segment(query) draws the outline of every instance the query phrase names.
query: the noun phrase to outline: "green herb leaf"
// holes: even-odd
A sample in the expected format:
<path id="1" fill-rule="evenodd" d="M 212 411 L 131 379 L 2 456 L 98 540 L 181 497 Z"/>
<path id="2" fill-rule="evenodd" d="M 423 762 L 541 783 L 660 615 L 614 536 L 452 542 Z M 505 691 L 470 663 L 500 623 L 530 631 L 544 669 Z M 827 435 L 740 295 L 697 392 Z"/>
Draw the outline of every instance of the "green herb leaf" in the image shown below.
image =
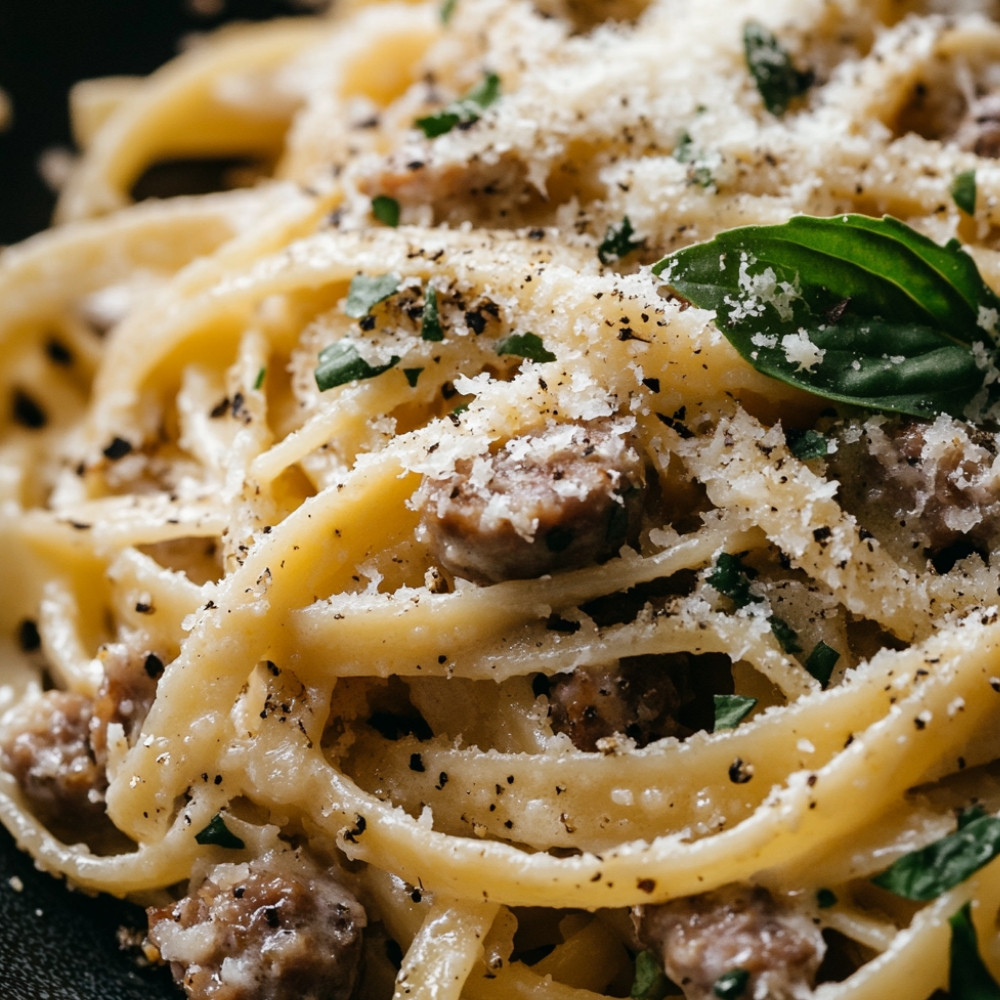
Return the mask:
<path id="1" fill-rule="evenodd" d="M 372 200 L 372 212 L 375 219 L 392 228 L 398 227 L 400 215 L 400 206 L 398 200 L 386 195 L 376 195 Z"/>
<path id="2" fill-rule="evenodd" d="M 951 931 L 948 994 L 951 1000 L 1000 1000 L 1000 988 L 981 958 L 975 929 L 971 919 L 971 903 L 967 903 L 949 919 Z"/>
<path id="3" fill-rule="evenodd" d="M 318 388 L 323 391 L 357 380 L 363 380 L 375 377 L 395 366 L 401 359 L 397 356 L 393 355 L 387 364 L 373 366 L 360 355 L 355 345 L 350 340 L 341 340 L 324 348 L 320 353 L 314 375 Z"/>
<path id="4" fill-rule="evenodd" d="M 826 457 L 829 453 L 828 441 L 825 435 L 812 429 L 798 432 L 786 431 L 786 437 L 790 449 L 795 456 L 803 461 Z"/>
<path id="5" fill-rule="evenodd" d="M 635 977 L 629 996 L 635 1000 L 661 1000 L 666 994 L 668 982 L 664 973 L 654 954 L 649 950 L 638 952 L 635 961 Z"/>
<path id="6" fill-rule="evenodd" d="M 368 314 L 374 306 L 392 296 L 398 290 L 401 279 L 398 274 L 392 272 L 374 276 L 358 274 L 351 281 L 345 307 L 346 314 L 353 318 L 360 318 Z"/>
<path id="7" fill-rule="evenodd" d="M 444 334 L 440 320 L 436 289 L 428 283 L 424 296 L 424 303 L 421 321 L 421 339 L 434 342 L 443 340 Z"/>
<path id="8" fill-rule="evenodd" d="M 714 731 L 734 728 L 754 709 L 758 699 L 736 695 L 723 695 L 717 694 L 713 696 L 714 706 Z"/>
<path id="9" fill-rule="evenodd" d="M 410 368 L 404 368 L 403 373 L 410 387 L 416 387 L 420 375 L 424 369 L 423 367 L 414 367 Z"/>
<path id="10" fill-rule="evenodd" d="M 799 216 L 782 225 L 738 228 L 665 257 L 653 267 L 677 294 L 700 307 L 715 310 L 719 327 L 742 356 L 763 373 L 831 400 L 927 418 L 943 412 L 961 417 L 990 379 L 984 344 L 995 335 L 1000 309 L 1000 300 L 983 281 L 972 258 L 954 241 L 942 247 L 895 219 L 846 215 L 828 219 Z"/>
<path id="11" fill-rule="evenodd" d="M 195 839 L 198 844 L 216 846 L 233 849 L 242 849 L 245 845 L 243 840 L 231 832 L 226 825 L 220 813 L 217 813 L 210 821 L 207 826 L 195 834 Z"/>
<path id="12" fill-rule="evenodd" d="M 804 664 L 806 670 L 825 687 L 829 682 L 834 667 L 840 656 L 837 651 L 821 640 L 815 646 Z"/>
<path id="13" fill-rule="evenodd" d="M 907 899 L 922 901 L 932 899 L 966 880 L 1000 853 L 1000 817 L 984 815 L 967 822 L 956 831 L 921 849 L 900 857 L 888 869 L 871 879 L 875 884 Z"/>
<path id="14" fill-rule="evenodd" d="M 678 137 L 672 155 L 678 162 L 688 164 L 687 179 L 688 183 L 706 188 L 714 184 L 714 179 L 710 169 L 701 159 L 694 146 L 692 138 L 687 131 L 683 131 Z"/>
<path id="15" fill-rule="evenodd" d="M 960 209 L 970 215 L 975 215 L 977 192 L 976 171 L 971 169 L 960 173 L 954 178 L 950 190 L 954 201 Z"/>
<path id="16" fill-rule="evenodd" d="M 759 599 L 750 593 L 750 582 L 740 556 L 722 551 L 718 556 L 714 566 L 706 581 L 721 594 L 733 601 L 737 608 L 742 608 Z"/>
<path id="17" fill-rule="evenodd" d="M 258 371 L 253 387 L 256 390 L 260 390 L 265 382 L 267 370 L 265 366 L 261 366 Z"/>
<path id="18" fill-rule="evenodd" d="M 418 118 L 414 124 L 429 138 L 434 138 L 450 131 L 456 127 L 471 125 L 481 117 L 482 111 L 494 104 L 500 97 L 500 77 L 495 73 L 489 71 L 478 85 L 465 95 L 434 114 Z"/>
<path id="19" fill-rule="evenodd" d="M 744 995 L 749 982 L 749 970 L 738 968 L 726 973 L 715 982 L 713 989 L 714 995 L 725 1000 L 737 1000 Z"/>
<path id="20" fill-rule="evenodd" d="M 523 334 L 511 334 L 499 340 L 496 345 L 496 354 L 501 355 L 517 355 L 538 362 L 548 362 L 556 360 L 556 355 L 546 349 L 541 339 L 535 333 L 527 332 Z"/>
<path id="21" fill-rule="evenodd" d="M 792 100 L 806 92 L 813 82 L 813 73 L 798 71 L 789 55 L 772 32 L 759 22 L 751 21 L 744 26 L 743 36 L 744 50 L 747 66 L 768 111 L 778 117 L 784 114 Z"/>
<path id="22" fill-rule="evenodd" d="M 778 640 L 783 650 L 788 653 L 793 654 L 801 651 L 802 648 L 798 641 L 798 636 L 794 629 L 786 622 L 782 619 L 773 615 L 768 618 L 772 631 Z"/>
<path id="23" fill-rule="evenodd" d="M 838 901 L 836 894 L 831 890 L 827 888 L 819 888 L 816 893 L 816 904 L 818 908 L 823 909 L 829 908 L 835 905 Z"/>
<path id="24" fill-rule="evenodd" d="M 457 0 L 443 0 L 439 9 L 439 16 L 442 23 L 447 24 L 451 19 L 457 5 Z"/>
<path id="25" fill-rule="evenodd" d="M 633 241 L 634 231 L 628 216 L 624 216 L 620 223 L 609 225 L 603 240 L 597 249 L 597 255 L 602 264 L 608 265 L 619 260 L 643 245 L 641 241 Z"/>

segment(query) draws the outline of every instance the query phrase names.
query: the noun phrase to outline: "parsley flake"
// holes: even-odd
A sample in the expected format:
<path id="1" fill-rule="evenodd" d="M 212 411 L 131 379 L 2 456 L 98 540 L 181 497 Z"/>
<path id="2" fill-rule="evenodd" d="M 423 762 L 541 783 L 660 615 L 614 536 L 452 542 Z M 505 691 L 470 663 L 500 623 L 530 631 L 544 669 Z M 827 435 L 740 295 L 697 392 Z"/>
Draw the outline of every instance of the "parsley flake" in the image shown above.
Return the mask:
<path id="1" fill-rule="evenodd" d="M 829 442 L 825 435 L 818 431 L 811 429 L 801 431 L 794 431 L 790 430 L 786 432 L 786 438 L 790 449 L 795 457 L 803 461 L 826 457 L 829 453 Z"/>
<path id="2" fill-rule="evenodd" d="M 970 215 L 975 215 L 977 192 L 976 172 L 971 168 L 956 175 L 950 187 L 950 192 L 955 203 L 962 211 Z"/>
<path id="3" fill-rule="evenodd" d="M 948 989 L 949 1000 L 1000 1000 L 1000 987 L 981 958 L 975 929 L 971 917 L 971 903 L 967 903 L 949 919 L 951 932 Z"/>
<path id="4" fill-rule="evenodd" d="M 443 340 L 444 335 L 439 313 L 436 288 L 428 283 L 424 296 L 424 304 L 422 313 L 420 335 L 422 340 L 435 342 Z"/>
<path id="5" fill-rule="evenodd" d="M 757 703 L 755 698 L 736 695 L 723 695 L 717 694 L 713 696 L 714 706 L 714 731 L 734 728 L 753 710 Z"/>
<path id="6" fill-rule="evenodd" d="M 499 75 L 489 71 L 479 84 L 462 97 L 452 102 L 436 113 L 415 119 L 414 125 L 428 138 L 434 138 L 447 133 L 459 126 L 468 126 L 479 120 L 483 111 L 498 101 L 501 92 Z"/>
<path id="7" fill-rule="evenodd" d="M 609 225 L 603 240 L 597 249 L 598 258 L 602 264 L 607 265 L 618 261 L 636 249 L 642 246 L 642 241 L 633 240 L 634 231 L 628 216 L 624 216 L 620 223 L 613 223 Z"/>
<path id="8" fill-rule="evenodd" d="M 400 215 L 400 206 L 398 200 L 390 196 L 380 194 L 373 197 L 371 202 L 373 215 L 376 220 L 386 225 L 394 228 L 398 226 Z"/>
<path id="9" fill-rule="evenodd" d="M 538 362 L 550 362 L 556 360 L 556 355 L 546 349 L 540 337 L 530 331 L 523 334 L 512 334 L 498 341 L 496 345 L 496 354 L 501 355 L 514 355 Z"/>
<path id="10" fill-rule="evenodd" d="M 314 373 L 317 387 L 323 391 L 357 380 L 363 380 L 373 378 L 395 366 L 401 359 L 394 354 L 388 363 L 380 365 L 372 365 L 361 356 L 355 344 L 348 340 L 341 340 L 324 348 L 319 354 L 317 366 Z"/>
<path id="11" fill-rule="evenodd" d="M 220 813 L 216 813 L 205 827 L 195 835 L 196 842 L 201 845 L 210 845 L 233 849 L 242 849 L 245 845 L 243 840 L 231 832 L 226 825 Z"/>
<path id="12" fill-rule="evenodd" d="M 821 640 L 816 645 L 804 663 L 806 670 L 824 687 L 828 685 L 834 667 L 840 656 L 837 651 Z"/>
<path id="13" fill-rule="evenodd" d="M 392 271 L 385 274 L 373 276 L 361 274 L 355 275 L 350 284 L 345 306 L 345 313 L 352 318 L 360 318 L 368 315 L 374 306 L 392 296 L 399 289 L 400 276 Z"/>
<path id="14" fill-rule="evenodd" d="M 637 953 L 635 960 L 635 976 L 629 995 L 632 1000 L 661 1000 L 666 995 L 667 987 L 667 979 L 654 954 L 648 950 Z"/>
<path id="15" fill-rule="evenodd" d="M 751 21 L 744 26 L 743 39 L 746 64 L 768 111 L 775 116 L 783 115 L 793 100 L 806 92 L 813 83 L 814 77 L 813 72 L 803 72 L 796 68 L 790 56 L 770 30 L 759 22 Z"/>

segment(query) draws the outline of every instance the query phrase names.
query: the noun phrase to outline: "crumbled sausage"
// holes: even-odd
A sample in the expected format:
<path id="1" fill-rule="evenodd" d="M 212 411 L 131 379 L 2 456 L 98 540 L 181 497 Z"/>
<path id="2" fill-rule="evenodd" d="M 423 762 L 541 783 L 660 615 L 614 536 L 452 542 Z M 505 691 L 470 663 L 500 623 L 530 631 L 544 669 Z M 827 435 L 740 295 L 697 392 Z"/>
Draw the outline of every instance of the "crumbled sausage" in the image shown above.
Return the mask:
<path id="1" fill-rule="evenodd" d="M 454 574 L 478 582 L 537 577 L 550 572 L 606 561 L 637 536 L 645 478 L 642 461 L 634 448 L 609 423 L 559 424 L 511 439 L 498 453 L 460 463 L 450 478 L 425 482 L 423 518 L 434 555 L 443 567 Z"/>
<path id="2" fill-rule="evenodd" d="M 704 894 L 680 899 L 664 904 L 639 908 L 634 915 L 638 939 L 661 959 L 666 976 L 682 989 L 687 1000 L 715 1000 L 715 984 L 726 974 L 738 969 L 748 973 L 745 1000 L 800 1000 L 812 996 L 812 986 L 825 951 L 825 941 L 814 922 L 789 904 L 781 902 L 761 887 L 733 886 Z"/>
<path id="3" fill-rule="evenodd" d="M 50 689 L 28 708 L 17 729 L 9 733 L 0 744 L 0 756 L 4 769 L 14 776 L 33 812 L 56 836 L 67 842 L 90 841 L 105 834 L 110 825 L 104 813 L 104 794 L 107 784 L 105 771 L 96 758 L 90 740 L 92 702 L 82 694 Z"/>
<path id="4" fill-rule="evenodd" d="M 149 908 L 149 938 L 189 997 L 199 1000 L 347 1000 L 353 990 L 361 958 L 362 932 L 367 920 L 363 907 L 335 874 L 296 850 L 274 851 L 245 863 L 221 863 L 211 868 L 199 885 L 192 884 L 189 894 L 171 906 Z"/>
<path id="5" fill-rule="evenodd" d="M 837 433 L 838 445 L 827 466 L 831 475 L 840 480 L 842 498 L 846 508 L 857 516 L 861 524 L 893 548 L 921 552 L 932 559 L 957 545 L 972 550 L 992 551 L 1000 537 L 1000 464 L 995 436 L 943 415 L 932 423 L 906 418 L 873 417 L 861 424 L 847 424 Z"/>

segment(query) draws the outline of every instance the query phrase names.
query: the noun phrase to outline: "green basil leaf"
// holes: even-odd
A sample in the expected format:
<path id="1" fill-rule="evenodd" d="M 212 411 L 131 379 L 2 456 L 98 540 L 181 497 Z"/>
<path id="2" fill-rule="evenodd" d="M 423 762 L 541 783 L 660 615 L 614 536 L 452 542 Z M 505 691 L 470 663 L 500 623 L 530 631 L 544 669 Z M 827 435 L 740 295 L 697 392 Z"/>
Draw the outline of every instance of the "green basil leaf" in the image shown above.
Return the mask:
<path id="1" fill-rule="evenodd" d="M 750 582 L 740 556 L 722 551 L 717 558 L 714 567 L 707 577 L 707 582 L 721 594 L 733 601 L 737 608 L 741 608 L 759 599 L 750 593 Z"/>
<path id="2" fill-rule="evenodd" d="M 444 334 L 440 320 L 436 289 L 428 283 L 424 296 L 424 305 L 422 314 L 420 335 L 422 340 L 435 342 L 443 340 Z"/>
<path id="3" fill-rule="evenodd" d="M 747 969 L 738 968 L 730 971 L 721 976 L 715 983 L 713 989 L 714 995 L 725 1000 L 737 1000 L 745 995 L 746 989 L 749 983 L 750 973 Z"/>
<path id="4" fill-rule="evenodd" d="M 500 97 L 500 77 L 495 73 L 489 71 L 478 85 L 462 97 L 452 102 L 436 113 L 416 119 L 415 126 L 421 130 L 427 138 L 435 138 L 448 132 L 458 126 L 469 126 L 481 117 L 482 111 L 494 104 Z"/>
<path id="5" fill-rule="evenodd" d="M 233 849 L 242 849 L 245 845 L 243 840 L 231 832 L 226 825 L 220 813 L 216 813 L 204 829 L 195 834 L 195 839 L 198 844 L 216 846 Z"/>
<path id="6" fill-rule="evenodd" d="M 634 250 L 642 246 L 642 242 L 633 240 L 634 231 L 628 216 L 624 216 L 620 223 L 609 225 L 603 240 L 597 249 L 597 255 L 602 264 L 608 265 L 617 261 L 626 256 Z"/>
<path id="7" fill-rule="evenodd" d="M 676 293 L 699 307 L 716 310 L 718 326 L 745 359 L 763 373 L 832 400 L 923 417 L 943 412 L 963 417 L 972 399 L 983 389 L 989 375 L 983 363 L 984 342 L 992 340 L 1000 313 L 1000 300 L 983 281 L 972 258 L 953 242 L 942 247 L 895 219 L 846 216 L 827 219 L 800 216 L 780 225 L 734 229 L 665 257 L 653 267 Z"/>
<path id="8" fill-rule="evenodd" d="M 840 656 L 837 651 L 821 640 L 815 646 L 804 664 L 806 670 L 825 688 L 829 682 L 834 667 Z"/>
<path id="9" fill-rule="evenodd" d="M 527 332 L 523 334 L 511 334 L 499 340 L 496 345 L 496 354 L 501 355 L 517 355 L 538 362 L 548 362 L 556 360 L 556 355 L 546 349 L 541 339 L 535 333 Z"/>
<path id="10" fill-rule="evenodd" d="M 372 212 L 375 219 L 392 228 L 398 227 L 400 215 L 400 206 L 398 200 L 386 195 L 377 195 L 372 198 Z"/>
<path id="11" fill-rule="evenodd" d="M 777 116 L 784 114 L 793 99 L 805 93 L 813 82 L 813 73 L 798 71 L 789 55 L 772 32 L 759 22 L 751 21 L 744 26 L 743 36 L 744 50 L 747 66 L 768 111 Z"/>
<path id="12" fill-rule="evenodd" d="M 971 919 L 971 903 L 967 903 L 949 919 L 951 931 L 948 993 L 950 1000 L 1000 1000 L 1000 988 L 981 958 L 975 929 Z"/>
<path id="13" fill-rule="evenodd" d="M 900 857 L 888 869 L 871 879 L 875 884 L 907 899 L 922 901 L 933 899 L 964 881 L 1000 854 L 1000 817 L 984 815 L 965 823 L 960 829 L 921 849 Z"/>
<path id="14" fill-rule="evenodd" d="M 970 215 L 974 215 L 977 196 L 976 171 L 971 169 L 960 173 L 954 178 L 950 190 L 954 201 L 961 210 Z"/>
<path id="15" fill-rule="evenodd" d="M 734 728 L 754 709 L 758 699 L 736 695 L 723 695 L 717 694 L 713 696 L 714 706 L 714 731 Z"/>
<path id="16" fill-rule="evenodd" d="M 649 950 L 638 952 L 635 961 L 635 974 L 629 997 L 635 1000 L 661 1000 L 666 994 L 668 982 L 665 975 L 654 954 Z"/>
<path id="17" fill-rule="evenodd" d="M 345 306 L 345 313 L 352 318 L 360 318 L 368 314 L 374 306 L 392 296 L 398 290 L 401 279 L 398 274 L 392 272 L 374 276 L 358 274 L 351 281 Z"/>
<path id="18" fill-rule="evenodd" d="M 349 340 L 341 340 L 324 348 L 319 354 L 318 363 L 314 373 L 317 386 L 321 392 L 356 380 L 363 380 L 375 377 L 395 366 L 401 359 L 397 356 L 393 355 L 388 363 L 382 365 L 374 366 L 361 357 L 355 345 Z"/>

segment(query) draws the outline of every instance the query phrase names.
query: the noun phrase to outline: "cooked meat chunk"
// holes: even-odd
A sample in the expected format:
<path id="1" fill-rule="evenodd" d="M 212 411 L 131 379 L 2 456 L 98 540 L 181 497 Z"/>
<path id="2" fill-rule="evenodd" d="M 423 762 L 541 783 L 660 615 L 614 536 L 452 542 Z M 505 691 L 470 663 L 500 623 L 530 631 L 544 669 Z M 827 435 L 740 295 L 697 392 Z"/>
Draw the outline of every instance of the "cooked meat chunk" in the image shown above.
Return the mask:
<path id="1" fill-rule="evenodd" d="M 333 873 L 298 852 L 290 850 L 272 852 L 245 863 L 222 863 L 210 869 L 201 884 L 191 886 L 190 894 L 171 906 L 148 909 L 149 938 L 189 996 L 198 1000 L 347 1000 L 353 989 L 360 961 L 365 912 L 353 895 Z"/>
<path id="2" fill-rule="evenodd" d="M 425 483 L 423 518 L 434 553 L 442 566 L 454 574 L 480 583 L 537 576 L 606 560 L 637 535 L 644 485 L 644 469 L 637 451 L 609 424 L 559 424 L 509 440 L 499 453 L 460 463 L 450 478 Z"/>
<path id="3" fill-rule="evenodd" d="M 954 139 L 962 148 L 984 157 L 996 158 L 1000 157 L 1000 94 L 988 93 L 971 101 L 954 134 Z"/>
<path id="4" fill-rule="evenodd" d="M 820 931 L 807 916 L 773 898 L 765 889 L 735 886 L 661 905 L 640 908 L 635 915 L 639 940 L 661 958 L 666 975 L 683 990 L 687 1000 L 715 1000 L 715 984 L 728 973 L 742 969 L 748 976 L 744 997 L 748 1000 L 797 1000 L 812 996 L 812 986 L 826 947 Z"/>
<path id="5" fill-rule="evenodd" d="M 0 747 L 3 767 L 15 777 L 36 816 L 61 839 L 68 842 L 92 841 L 97 834 L 103 835 L 110 825 L 105 816 L 103 799 L 107 784 L 105 772 L 96 760 L 90 741 L 92 702 L 83 695 L 51 689 L 34 703 L 16 730 L 6 735 Z"/>
<path id="6" fill-rule="evenodd" d="M 1000 467 L 995 436 L 943 415 L 931 423 L 905 418 L 871 417 L 862 424 L 848 424 L 839 430 L 837 451 L 829 459 L 828 472 L 840 481 L 842 500 L 868 530 L 902 554 L 915 551 L 932 559 L 953 546 L 991 551 L 1000 536 Z"/>
<path id="7" fill-rule="evenodd" d="M 689 658 L 683 653 L 675 656 L 630 658 L 604 667 L 577 669 L 571 672 L 554 676 L 549 684 L 550 719 L 553 731 L 567 734 L 578 749 L 592 751 L 598 749 L 598 741 L 617 734 L 625 735 L 641 746 L 662 737 L 687 735 L 689 730 L 677 721 L 678 710 L 692 697 L 688 685 Z"/>

